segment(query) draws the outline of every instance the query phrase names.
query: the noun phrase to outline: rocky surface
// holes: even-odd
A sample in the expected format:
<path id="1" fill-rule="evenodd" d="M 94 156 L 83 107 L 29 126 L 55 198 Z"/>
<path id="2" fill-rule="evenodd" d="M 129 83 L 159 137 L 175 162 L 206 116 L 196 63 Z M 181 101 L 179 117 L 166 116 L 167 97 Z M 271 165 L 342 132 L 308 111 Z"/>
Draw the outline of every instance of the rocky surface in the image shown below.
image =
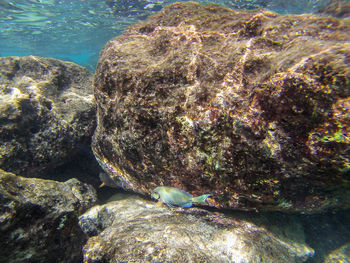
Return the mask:
<path id="1" fill-rule="evenodd" d="M 349 1 L 337 0 L 331 0 L 328 5 L 323 8 L 320 9 L 319 12 L 337 17 L 344 18 L 350 18 L 350 3 Z"/>
<path id="2" fill-rule="evenodd" d="M 88 146 L 95 126 L 95 106 L 92 87 L 92 74 L 86 69 L 73 63 L 60 61 L 55 59 L 30 56 L 28 57 L 0 57 L 0 168 L 10 172 L 25 176 L 39 175 L 39 173 L 73 158 L 75 153 Z"/>
<path id="3" fill-rule="evenodd" d="M 335 250 L 327 256 L 327 257 L 324 261 L 324 263 L 344 262 L 345 263 L 350 262 L 350 244 L 348 243 L 343 246 Z"/>
<path id="4" fill-rule="evenodd" d="M 157 186 L 162 185 L 179 187 L 195 195 L 212 193 L 211 204 L 217 207 L 308 212 L 324 211 L 329 209 L 350 207 L 349 181 L 350 107 L 349 94 L 350 64 L 349 25 L 347 20 L 309 14 L 282 16 L 265 10 L 245 11 L 240 12 L 213 5 L 203 6 L 193 2 L 169 5 L 160 12 L 144 21 L 129 28 L 120 36 L 111 40 L 102 50 L 95 77 L 94 87 L 98 114 L 98 126 L 93 138 L 93 150 L 103 168 L 115 182 L 140 193 L 148 194 Z"/>
<path id="5" fill-rule="evenodd" d="M 83 250 L 84 256 L 84 262 L 253 262 L 304 262 L 313 254 L 313 250 L 304 244 L 302 240 L 292 241 L 275 235 L 263 228 L 246 221 L 228 218 L 219 213 L 212 213 L 198 208 L 184 209 L 170 209 L 165 206 L 159 207 L 156 203 L 136 198 L 128 198 L 128 199 L 110 202 L 104 205 L 93 207 L 79 218 L 79 223 L 84 232 L 90 236 Z"/>
<path id="6" fill-rule="evenodd" d="M 21 177 L 0 170 L 0 234 L 1 238 L 0 247 L 0 262 L 81 262 L 82 258 L 81 251 L 82 247 L 86 240 L 86 237 L 78 225 L 78 217 L 86 210 L 96 203 L 96 194 L 94 189 L 90 186 L 82 183 L 75 179 L 71 179 L 63 183 L 47 180 Z"/>

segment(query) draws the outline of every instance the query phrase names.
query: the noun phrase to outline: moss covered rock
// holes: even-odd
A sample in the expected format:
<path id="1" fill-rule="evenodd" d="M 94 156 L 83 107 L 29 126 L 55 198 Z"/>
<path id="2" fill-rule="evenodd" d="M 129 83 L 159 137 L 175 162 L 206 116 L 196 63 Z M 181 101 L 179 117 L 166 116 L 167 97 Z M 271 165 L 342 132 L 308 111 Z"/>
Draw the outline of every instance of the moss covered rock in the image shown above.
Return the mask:
<path id="1" fill-rule="evenodd" d="M 94 135 L 93 148 L 96 157 L 112 179 L 126 188 L 148 195 L 158 185 L 176 186 L 195 195 L 212 193 L 211 204 L 216 207 L 311 212 L 350 207 L 349 181 L 350 169 L 350 99 L 350 46 L 349 21 L 311 14 L 282 16 L 265 10 L 245 11 L 238 12 L 215 5 L 202 5 L 191 2 L 167 6 L 160 12 L 144 21 L 129 28 L 120 36 L 111 40 L 102 50 L 95 77 L 94 87 L 98 113 L 98 126 Z"/>

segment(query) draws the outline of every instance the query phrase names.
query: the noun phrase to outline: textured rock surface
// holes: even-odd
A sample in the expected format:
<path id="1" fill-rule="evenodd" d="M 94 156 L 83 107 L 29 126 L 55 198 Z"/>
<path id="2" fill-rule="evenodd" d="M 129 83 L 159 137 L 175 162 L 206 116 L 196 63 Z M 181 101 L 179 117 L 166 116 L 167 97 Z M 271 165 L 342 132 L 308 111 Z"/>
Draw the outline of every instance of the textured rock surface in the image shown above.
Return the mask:
<path id="1" fill-rule="evenodd" d="M 81 250 L 86 238 L 78 224 L 78 217 L 87 209 L 96 203 L 96 194 L 94 189 L 90 186 L 82 183 L 75 179 L 71 179 L 63 183 L 47 180 L 20 177 L 0 170 L 0 234 L 1 238 L 0 247 L 0 262 L 78 262 L 82 260 Z"/>
<path id="2" fill-rule="evenodd" d="M 350 262 L 350 245 L 349 243 L 335 250 L 331 253 L 328 256 L 324 261 L 324 263 L 335 263 L 333 262 L 345 263 Z"/>
<path id="3" fill-rule="evenodd" d="M 328 14 L 332 15 L 336 17 L 344 17 L 350 18 L 350 3 L 349 1 L 337 0 L 331 0 L 328 5 L 321 9 L 320 10 L 321 13 Z"/>
<path id="4" fill-rule="evenodd" d="M 211 213 L 197 208 L 185 209 L 170 209 L 166 207 L 157 207 L 156 203 L 139 199 L 125 199 L 127 200 L 114 201 L 101 206 L 94 206 L 79 218 L 79 223 L 83 229 L 90 237 L 83 250 L 84 256 L 84 262 L 253 262 L 303 262 L 313 254 L 313 250 L 302 243 L 294 242 L 285 239 L 281 239 L 265 229 L 248 222 L 226 218 L 218 213 Z"/>
<path id="5" fill-rule="evenodd" d="M 266 11 L 238 12 L 212 5 L 204 6 L 194 3 L 180 3 L 165 7 L 162 11 L 143 22 L 129 28 L 120 36 L 112 40 L 103 48 L 96 72 L 94 85 L 98 111 L 98 127 L 94 135 L 93 150 L 105 170 L 112 178 L 117 179 L 127 188 L 143 193 L 150 193 L 158 184 L 179 187 L 195 195 L 212 192 L 212 204 L 218 207 L 313 212 L 338 207 L 350 207 L 349 193 L 350 93 L 349 84 L 350 28 L 346 21 L 324 16 L 310 15 L 294 15 L 282 16 Z"/>
<path id="6" fill-rule="evenodd" d="M 71 158 L 81 145 L 90 143 L 90 139 L 95 125 L 95 107 L 92 88 L 92 74 L 86 69 L 73 63 L 60 61 L 55 59 L 30 56 L 28 57 L 8 57 L 0 58 L 0 168 L 20 175 L 29 176 L 36 174 L 43 170 L 51 168 Z"/>

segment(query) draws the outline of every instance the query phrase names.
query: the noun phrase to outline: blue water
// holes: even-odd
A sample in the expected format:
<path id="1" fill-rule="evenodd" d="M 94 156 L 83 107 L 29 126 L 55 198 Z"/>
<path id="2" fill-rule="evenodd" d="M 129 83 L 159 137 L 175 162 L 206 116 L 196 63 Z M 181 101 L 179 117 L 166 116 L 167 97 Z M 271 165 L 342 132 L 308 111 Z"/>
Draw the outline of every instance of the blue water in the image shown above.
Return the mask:
<path id="1" fill-rule="evenodd" d="M 98 58 L 99 52 L 105 43 L 112 38 L 121 34 L 126 27 L 149 16 L 149 15 L 158 11 L 165 5 L 180 1 L 160 0 L 151 1 L 139 0 L 133 1 L 119 0 L 4 0 L 0 0 L 0 56 L 17 56 L 34 55 L 57 58 L 68 61 L 72 61 L 87 67 L 90 71 L 94 71 Z M 207 1 L 203 0 L 198 2 L 206 3 L 212 2 L 224 5 L 231 8 L 242 9 L 265 8 L 282 14 L 289 13 L 307 13 L 314 12 L 327 4 L 330 0 L 225 0 Z"/>

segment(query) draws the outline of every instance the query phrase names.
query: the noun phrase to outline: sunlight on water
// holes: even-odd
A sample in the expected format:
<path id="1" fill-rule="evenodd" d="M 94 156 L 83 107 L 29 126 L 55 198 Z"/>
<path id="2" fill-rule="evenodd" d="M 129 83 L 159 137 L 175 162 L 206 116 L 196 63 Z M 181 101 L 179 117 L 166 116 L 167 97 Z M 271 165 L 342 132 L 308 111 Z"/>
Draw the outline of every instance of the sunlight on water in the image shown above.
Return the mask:
<path id="1" fill-rule="evenodd" d="M 126 27 L 138 21 L 143 20 L 151 14 L 157 12 L 165 5 L 180 1 L 168 0 L 159 0 L 151 1 L 139 0 L 135 1 L 117 0 L 76 0 L 72 1 L 64 0 L 0 0 L 0 56 L 25 55 L 34 55 L 52 57 L 75 62 L 85 66 L 94 71 L 99 52 L 105 43 L 112 38 L 121 34 Z M 212 2 L 224 5 L 230 8 L 242 9 L 265 8 L 281 13 L 299 13 L 316 11 L 326 4 L 329 0 L 302 0 L 298 1 L 266 0 L 252 0 L 248 1 L 238 0 L 224 0 L 208 1 L 202 0 L 197 2 L 207 3 Z"/>
<path id="2" fill-rule="evenodd" d="M 113 14 L 111 9 L 102 1 L 49 1 L 14 1 L 10 2 L 4 1 L 0 1 L 0 36 L 1 56 L 16 55 L 34 55 L 55 57 L 66 60 L 71 60 L 84 65 L 88 65 L 91 59 L 96 62 L 99 51 L 105 43 L 112 37 L 120 34 L 124 28 L 135 21 L 133 18 L 116 18 Z"/>

